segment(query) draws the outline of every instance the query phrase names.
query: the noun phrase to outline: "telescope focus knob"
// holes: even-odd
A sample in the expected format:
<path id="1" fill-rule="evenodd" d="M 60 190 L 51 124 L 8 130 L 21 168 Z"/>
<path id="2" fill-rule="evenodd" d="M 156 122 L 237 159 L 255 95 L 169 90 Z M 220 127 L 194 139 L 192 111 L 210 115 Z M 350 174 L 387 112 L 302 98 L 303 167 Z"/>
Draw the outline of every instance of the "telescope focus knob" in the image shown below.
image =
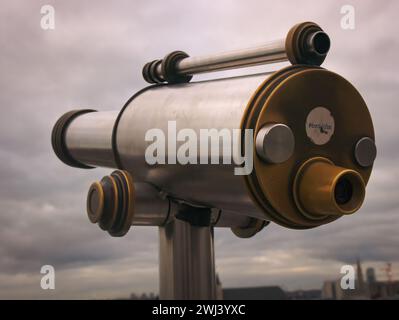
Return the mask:
<path id="1" fill-rule="evenodd" d="M 92 183 L 87 194 L 87 212 L 89 219 L 92 223 L 98 223 L 101 229 L 108 231 L 110 235 L 118 237 L 125 235 L 128 231 L 132 223 L 134 209 L 134 186 L 132 178 L 128 172 L 120 170 L 116 170 L 108 176 L 103 177 L 101 181 Z"/>

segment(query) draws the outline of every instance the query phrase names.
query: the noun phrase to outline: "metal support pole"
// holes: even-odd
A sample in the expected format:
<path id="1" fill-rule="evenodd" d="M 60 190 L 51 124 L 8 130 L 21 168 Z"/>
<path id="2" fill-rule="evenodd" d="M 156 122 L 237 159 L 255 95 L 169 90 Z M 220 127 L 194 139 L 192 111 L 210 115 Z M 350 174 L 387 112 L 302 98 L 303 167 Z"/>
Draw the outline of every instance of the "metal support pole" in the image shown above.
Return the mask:
<path id="1" fill-rule="evenodd" d="M 214 254 L 213 227 L 198 227 L 190 225 L 189 223 L 181 220 L 177 219 L 159 228 L 160 243 L 159 250 L 160 299 L 216 299 L 216 283 Z"/>

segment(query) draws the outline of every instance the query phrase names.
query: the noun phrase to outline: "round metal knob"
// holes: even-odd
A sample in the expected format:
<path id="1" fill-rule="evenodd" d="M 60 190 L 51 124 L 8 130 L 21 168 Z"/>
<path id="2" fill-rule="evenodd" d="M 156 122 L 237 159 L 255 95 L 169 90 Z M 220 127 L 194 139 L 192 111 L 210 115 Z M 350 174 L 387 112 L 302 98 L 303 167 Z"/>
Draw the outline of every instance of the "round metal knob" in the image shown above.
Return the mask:
<path id="1" fill-rule="evenodd" d="M 95 182 L 90 186 L 87 197 L 87 212 L 89 219 L 92 223 L 98 223 L 101 229 L 109 232 L 113 236 L 124 236 L 130 228 L 133 217 L 134 209 L 134 188 L 133 181 L 129 173 L 125 171 L 117 170 L 110 175 L 103 177 L 100 182 Z"/>
<path id="2" fill-rule="evenodd" d="M 97 223 L 100 219 L 103 214 L 104 210 L 104 191 L 102 185 L 98 182 L 94 182 L 90 187 L 88 192 L 87 199 L 87 211 L 89 219 L 92 223 Z"/>
<path id="3" fill-rule="evenodd" d="M 258 134 L 257 134 L 255 143 L 258 156 L 262 158 L 265 161 L 272 164 L 276 164 L 284 162 L 290 158 L 294 151 L 295 143 L 295 139 L 293 134 L 291 130 L 287 125 L 281 124 L 267 124 L 259 130 Z"/>
<path id="4" fill-rule="evenodd" d="M 368 167 L 372 165 L 376 157 L 377 153 L 376 145 L 372 139 L 367 137 L 362 137 L 356 144 L 354 154 L 356 160 L 360 166 L 364 167 Z"/>

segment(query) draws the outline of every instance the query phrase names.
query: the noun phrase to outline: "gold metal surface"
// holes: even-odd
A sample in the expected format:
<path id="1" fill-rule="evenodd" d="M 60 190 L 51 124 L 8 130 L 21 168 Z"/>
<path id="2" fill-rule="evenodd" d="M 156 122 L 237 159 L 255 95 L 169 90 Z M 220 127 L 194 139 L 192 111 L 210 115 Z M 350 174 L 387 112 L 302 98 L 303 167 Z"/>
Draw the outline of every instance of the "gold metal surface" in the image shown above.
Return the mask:
<path id="1" fill-rule="evenodd" d="M 304 66 L 296 65 L 284 68 L 274 73 L 263 82 L 254 93 L 247 106 L 241 124 L 241 128 L 246 129 L 254 129 L 256 125 L 256 121 L 266 98 L 277 85 L 279 83 L 289 75 L 303 69 Z M 302 227 L 289 221 L 275 210 L 262 192 L 258 182 L 255 171 L 255 169 L 249 176 L 244 176 L 245 182 L 249 190 L 249 193 L 252 199 L 258 206 L 264 210 L 267 215 L 267 218 L 283 226 L 288 227 L 301 229 Z M 244 141 L 244 137 L 242 137 L 242 141 Z"/>
<path id="2" fill-rule="evenodd" d="M 253 218 L 248 226 L 244 227 L 235 227 L 231 228 L 231 230 L 237 237 L 242 238 L 248 238 L 252 237 L 260 231 L 267 225 L 269 224 L 269 221 L 265 221 Z"/>
<path id="3" fill-rule="evenodd" d="M 103 214 L 103 217 L 99 222 L 100 229 L 107 230 L 115 223 L 117 217 L 118 205 L 118 201 L 115 201 L 117 200 L 119 195 L 116 183 L 113 177 L 109 176 L 106 176 L 102 178 L 107 180 L 112 184 L 113 201 L 108 201 L 107 205 L 106 206 L 108 210 Z"/>
<path id="4" fill-rule="evenodd" d="M 329 160 L 321 157 L 316 157 L 307 161 L 300 167 L 294 180 L 293 191 L 295 201 L 300 211 L 306 216 L 310 218 L 319 218 L 328 215 L 339 216 L 353 213 L 359 209 L 363 202 L 365 195 L 365 186 L 362 177 L 355 171 L 336 166 Z M 351 188 L 350 194 L 347 200 L 339 204 L 336 199 L 337 185 L 338 181 L 347 181 Z"/>
<path id="5" fill-rule="evenodd" d="M 305 40 L 307 36 L 314 32 L 323 31 L 320 26 L 315 23 L 311 22 L 303 22 L 293 26 L 289 31 L 286 37 L 285 43 L 285 47 L 288 59 L 293 65 L 298 64 L 317 65 L 317 66 L 321 65 L 325 58 L 325 56 L 309 55 L 304 45 Z"/>
<path id="6" fill-rule="evenodd" d="M 340 216 L 334 215 L 320 215 L 316 218 L 304 215 L 296 204 L 292 191 L 295 177 L 300 166 L 310 158 L 319 157 L 329 158 L 337 166 L 358 172 L 366 185 L 373 167 L 363 168 L 357 164 L 353 155 L 354 146 L 360 138 L 366 136 L 374 139 L 374 132 L 371 118 L 366 105 L 359 93 L 347 80 L 332 72 L 316 67 L 294 66 L 279 71 L 263 83 L 254 95 L 249 103 L 242 122 L 242 128 L 254 129 L 254 137 L 266 123 L 281 123 L 290 127 L 295 137 L 295 146 L 294 155 L 282 164 L 269 164 L 265 162 L 254 153 L 254 169 L 251 175 L 245 177 L 247 185 L 256 203 L 265 210 L 265 214 L 270 220 L 287 227 L 299 229 L 315 227 L 333 221 Z M 329 141 L 323 145 L 315 145 L 307 135 L 305 123 L 309 112 L 317 107 L 324 107 L 330 111 L 335 121 L 335 130 Z"/>
<path id="7" fill-rule="evenodd" d="M 132 176 L 126 171 L 124 170 L 116 170 L 115 172 L 123 176 L 127 186 L 127 190 L 123 189 L 126 193 L 125 195 L 127 198 L 127 215 L 124 221 L 123 226 L 121 230 L 118 235 L 118 236 L 122 236 L 127 233 L 130 228 L 132 224 L 134 214 L 135 202 L 135 189 Z"/>
<path id="8" fill-rule="evenodd" d="M 135 189 L 132 177 L 127 171 L 117 170 L 110 175 L 103 177 L 100 182 L 94 182 L 90 187 L 87 198 L 87 211 L 89 218 L 92 223 L 98 223 L 101 229 L 109 232 L 113 236 L 122 236 L 126 234 L 132 224 L 135 205 Z"/>

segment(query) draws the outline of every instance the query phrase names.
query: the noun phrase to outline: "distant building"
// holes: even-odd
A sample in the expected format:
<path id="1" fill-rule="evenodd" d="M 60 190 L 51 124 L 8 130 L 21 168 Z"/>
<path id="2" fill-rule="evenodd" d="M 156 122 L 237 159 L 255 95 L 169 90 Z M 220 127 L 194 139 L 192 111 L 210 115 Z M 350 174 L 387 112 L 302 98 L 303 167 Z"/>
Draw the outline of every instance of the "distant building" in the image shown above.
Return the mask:
<path id="1" fill-rule="evenodd" d="M 368 290 L 368 285 L 365 283 L 362 270 L 361 264 L 358 259 L 356 263 L 357 270 L 356 274 L 355 287 L 354 289 L 341 289 L 341 279 L 330 281 L 325 281 L 323 285 L 322 292 L 322 299 L 341 300 L 350 300 L 369 299 L 370 297 Z"/>
<path id="2" fill-rule="evenodd" d="M 357 279 L 356 283 L 355 290 L 351 290 L 353 295 L 360 298 L 368 298 L 369 296 L 368 287 L 364 280 L 363 273 L 360 261 L 358 258 L 356 263 L 357 265 L 357 274 L 356 272 Z"/>
<path id="3" fill-rule="evenodd" d="M 136 293 L 131 293 L 130 298 L 128 299 L 133 300 L 157 300 L 159 299 L 158 295 L 155 294 L 151 292 L 152 293 L 146 294 L 148 293 L 143 293 L 140 295 L 134 294 Z"/>
<path id="4" fill-rule="evenodd" d="M 334 280 L 336 281 L 324 281 L 322 289 L 322 297 L 323 299 L 334 300 L 340 300 L 341 294 L 340 281 L 338 280 Z"/>
<path id="5" fill-rule="evenodd" d="M 369 285 L 375 283 L 376 281 L 375 269 L 373 268 L 367 268 L 366 273 L 367 282 Z"/>
<path id="6" fill-rule="evenodd" d="M 325 281 L 322 288 L 322 299 L 343 300 L 370 299 L 376 299 L 399 298 L 399 281 L 390 281 L 382 282 L 376 280 L 375 271 L 373 268 L 367 268 L 366 275 L 367 282 L 364 281 L 362 269 L 360 261 L 357 259 L 357 269 L 355 285 L 355 289 L 347 289 L 345 290 L 341 288 L 341 280 Z"/>
<path id="7" fill-rule="evenodd" d="M 386 281 L 384 282 L 378 281 L 375 282 L 370 284 L 370 295 L 371 299 L 399 299 L 399 281 Z"/>
<path id="8" fill-rule="evenodd" d="M 286 293 L 278 286 L 267 286 L 265 287 L 258 287 L 236 288 L 229 288 L 223 289 L 223 298 L 226 300 L 287 300 L 288 298 Z"/>
<path id="9" fill-rule="evenodd" d="M 218 274 L 216 274 L 216 300 L 223 300 L 223 291 L 221 282 Z"/>
<path id="10" fill-rule="evenodd" d="M 317 300 L 321 299 L 321 297 L 322 291 L 320 290 L 314 289 L 312 290 L 298 290 L 294 291 L 286 292 L 288 299 L 293 300 Z"/>

